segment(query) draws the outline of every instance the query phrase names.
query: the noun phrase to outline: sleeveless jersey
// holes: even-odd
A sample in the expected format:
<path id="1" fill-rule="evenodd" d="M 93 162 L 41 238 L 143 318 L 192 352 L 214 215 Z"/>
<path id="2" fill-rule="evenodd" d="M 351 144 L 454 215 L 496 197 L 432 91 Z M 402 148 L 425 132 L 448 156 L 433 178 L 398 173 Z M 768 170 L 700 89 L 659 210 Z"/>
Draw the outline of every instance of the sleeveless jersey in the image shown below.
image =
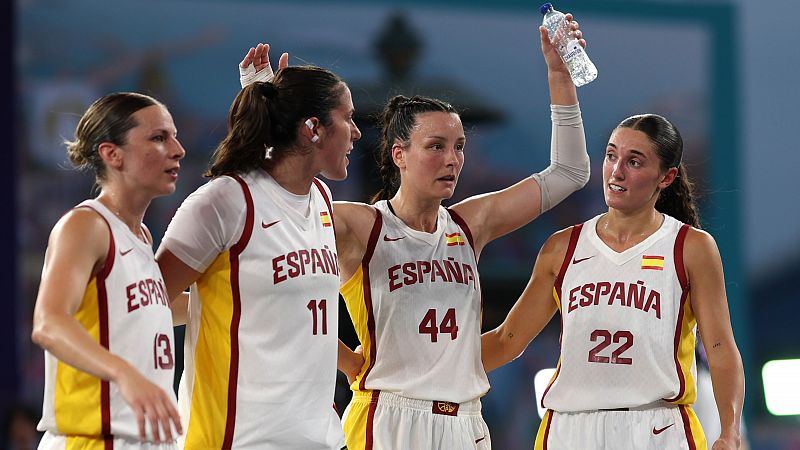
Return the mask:
<path id="1" fill-rule="evenodd" d="M 554 286 L 554 296 L 561 314 L 561 355 L 556 372 L 543 396 L 542 407 L 562 412 L 569 412 L 642 406 L 661 401 L 679 404 L 692 404 L 696 396 L 696 370 L 694 357 L 696 320 L 691 306 L 689 286 L 683 261 L 683 244 L 688 226 L 664 214 L 664 222 L 656 232 L 637 245 L 620 253 L 611 250 L 597 235 L 596 226 L 599 216 L 573 228 L 567 252 Z"/>
<path id="2" fill-rule="evenodd" d="M 465 223 L 454 211 L 439 207 L 436 232 L 428 233 L 412 230 L 390 211 L 385 200 L 375 204 L 377 215 L 361 265 L 353 277 L 340 288 L 364 351 L 365 364 L 352 387 L 357 390 L 382 390 L 413 399 L 446 401 L 460 403 L 480 397 L 488 391 L 489 384 L 481 362 L 480 349 L 480 327 L 482 307 L 481 291 L 471 233 Z"/>
<path id="3" fill-rule="evenodd" d="M 212 255 L 207 267 L 196 267 L 202 274 L 191 288 L 190 315 L 186 332 L 185 368 L 179 391 L 179 408 L 187 430 L 184 437 L 186 449 L 338 449 L 344 444 L 341 423 L 333 407 L 337 365 L 339 272 L 332 215 L 327 188 L 317 180 L 311 188 L 308 214 L 304 215 L 288 206 L 281 197 L 280 187 L 265 171 L 257 170 L 241 176 L 221 177 L 200 188 L 179 209 L 165 236 L 164 245 L 185 262 L 202 259 L 191 254 Z M 217 244 L 196 234 L 197 221 L 206 221 L 203 226 L 213 229 L 236 223 L 237 231 L 218 249 L 212 247 Z M 220 204 L 229 216 L 215 217 L 216 223 L 209 225 L 207 211 Z"/>
<path id="4" fill-rule="evenodd" d="M 138 239 L 120 219 L 97 200 L 87 200 L 77 206 L 92 209 L 102 216 L 110 230 L 109 249 L 101 272 L 91 278 L 85 290 L 81 304 L 74 316 L 97 342 L 112 353 L 127 361 L 147 379 L 160 387 L 174 399 L 173 383 L 174 371 L 172 318 L 165 286 L 151 246 Z M 61 362 L 49 352 L 45 352 L 45 389 L 43 413 L 38 429 L 58 434 L 92 436 L 112 440 L 115 436 L 139 440 L 139 429 L 135 415 L 120 393 L 118 385 L 100 379 Z M 149 423 L 147 425 L 148 439 L 152 439 Z"/>

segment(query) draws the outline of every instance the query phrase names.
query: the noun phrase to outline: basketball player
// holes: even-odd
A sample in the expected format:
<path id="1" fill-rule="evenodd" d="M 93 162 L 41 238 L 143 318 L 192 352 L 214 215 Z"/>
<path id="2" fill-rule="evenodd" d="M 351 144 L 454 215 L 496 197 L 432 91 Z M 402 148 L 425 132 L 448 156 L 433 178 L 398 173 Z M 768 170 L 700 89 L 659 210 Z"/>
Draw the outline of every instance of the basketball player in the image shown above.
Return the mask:
<path id="1" fill-rule="evenodd" d="M 244 88 L 234 100 L 228 118 L 229 132 L 217 149 L 207 175 L 213 179 L 188 197 L 172 219 L 157 255 L 171 298 L 192 285 L 186 334 L 185 369 L 179 388 L 179 409 L 187 429 L 182 443 L 186 449 L 341 449 L 344 445 L 341 423 L 333 405 L 337 363 L 339 266 L 334 231 L 334 219 L 328 187 L 315 177 L 319 174 L 336 181 L 347 177 L 348 154 L 361 135 L 352 118 L 354 112 L 350 91 L 338 75 L 317 67 L 287 67 L 279 70 L 271 82 L 256 82 Z M 253 51 L 241 65 L 252 64 Z"/>
<path id="2" fill-rule="evenodd" d="M 84 201 L 61 218 L 51 232 L 34 313 L 32 340 L 45 349 L 45 388 L 43 416 L 38 429 L 45 432 L 39 449 L 103 448 L 108 449 L 175 449 L 174 437 L 182 432 L 172 387 L 174 372 L 172 319 L 164 283 L 153 254 L 151 234 L 141 221 L 152 199 L 174 192 L 181 159 L 186 153 L 177 139 L 172 117 L 164 105 L 148 96 L 132 93 L 116 93 L 101 98 L 94 102 L 79 121 L 73 142 L 68 143 L 68 154 L 75 167 L 94 171 L 100 191 L 98 198 Z"/>
<path id="3" fill-rule="evenodd" d="M 480 399 L 490 387 L 480 360 L 481 290 L 477 267 L 480 253 L 487 243 L 532 221 L 589 181 L 589 165 L 576 91 L 564 64 L 541 29 L 542 48 L 547 62 L 553 116 L 552 166 L 504 190 L 471 198 L 445 209 L 440 202 L 452 197 L 465 159 L 466 140 L 459 114 L 447 103 L 424 97 L 392 97 L 382 115 L 383 138 L 379 156 L 384 189 L 373 199 L 374 205 L 336 202 L 337 242 L 343 283 L 341 289 L 363 349 L 363 364 L 358 353 L 342 360 L 346 372 L 347 358 L 358 362 L 359 371 L 351 386 L 355 394 L 345 414 L 344 428 L 349 450 L 375 449 L 491 449 L 489 431 L 481 415 Z M 577 23 L 572 22 L 573 33 L 580 39 Z"/>
<path id="4" fill-rule="evenodd" d="M 530 282 L 504 322 L 496 329 L 483 335 L 483 361 L 487 372 L 517 357 L 559 309 L 561 316 L 561 355 L 555 374 L 543 396 L 542 404 L 547 410 L 536 438 L 535 449 L 705 449 L 707 440 L 691 406 L 696 398 L 695 332 L 698 325 L 706 348 L 722 430 L 712 449 L 739 449 L 739 432 L 744 391 L 742 362 L 731 329 L 720 255 L 713 237 L 697 228 L 699 222 L 693 201 L 691 186 L 681 161 L 683 144 L 677 129 L 663 117 L 649 114 L 627 118 L 613 131 L 606 148 L 603 170 L 603 188 L 608 211 L 584 223 L 553 234 L 540 251 Z"/>

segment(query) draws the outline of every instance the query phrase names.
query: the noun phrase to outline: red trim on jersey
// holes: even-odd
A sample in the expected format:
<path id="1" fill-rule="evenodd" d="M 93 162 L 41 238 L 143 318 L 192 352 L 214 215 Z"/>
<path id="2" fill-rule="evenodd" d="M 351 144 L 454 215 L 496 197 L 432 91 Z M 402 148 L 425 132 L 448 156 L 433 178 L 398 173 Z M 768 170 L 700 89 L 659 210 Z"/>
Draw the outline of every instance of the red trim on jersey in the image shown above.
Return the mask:
<path id="1" fill-rule="evenodd" d="M 543 450 L 547 450 L 548 448 L 548 443 L 549 433 L 553 418 L 554 412 L 553 410 L 549 410 L 550 414 L 548 415 L 547 422 L 545 428 L 545 432 L 543 438 L 542 446 Z"/>
<path id="2" fill-rule="evenodd" d="M 115 242 L 110 224 L 106 218 L 101 213 L 91 206 L 87 205 L 80 206 L 85 207 L 94 211 L 101 217 L 107 226 L 109 231 L 109 245 L 107 254 L 103 266 L 100 271 L 96 276 L 96 284 L 98 303 L 99 338 L 101 347 L 110 350 L 109 333 L 109 323 L 108 300 L 106 285 L 106 280 L 112 270 L 115 259 Z M 101 380 L 101 430 L 104 440 L 106 449 L 113 448 L 113 438 L 111 434 L 110 387 L 109 381 L 105 380 Z"/>
<path id="3" fill-rule="evenodd" d="M 313 182 L 319 190 L 323 197 L 328 208 L 329 216 L 335 233 L 335 221 L 331 201 L 327 193 L 324 188 L 323 184 L 318 178 L 313 178 Z"/>
<path id="4" fill-rule="evenodd" d="M 673 256 L 677 274 L 682 290 L 680 299 L 679 308 L 674 337 L 674 346 L 673 353 L 675 366 L 679 382 L 679 390 L 676 396 L 672 398 L 663 400 L 669 402 L 675 402 L 684 395 L 686 382 L 680 366 L 678 355 L 681 335 L 681 330 L 688 296 L 690 292 L 689 282 L 686 274 L 683 257 L 683 253 L 685 238 L 688 231 L 689 225 L 684 224 L 679 231 L 675 240 Z"/>
<path id="5" fill-rule="evenodd" d="M 689 285 L 683 258 L 685 238 L 688 232 L 690 226 L 686 224 L 683 224 L 680 229 L 676 237 L 674 249 L 674 256 L 675 266 L 680 285 L 683 290 L 688 290 Z"/>
<path id="6" fill-rule="evenodd" d="M 451 217 L 461 228 L 464 232 L 476 258 L 477 262 L 477 256 L 474 243 L 473 237 L 470 229 L 467 224 L 462 217 L 451 208 L 445 208 Z"/>
<path id="7" fill-rule="evenodd" d="M 233 308 L 230 329 L 230 359 L 227 413 L 224 437 L 222 448 L 232 448 L 232 444 L 235 426 L 239 361 L 239 351 L 238 334 L 241 315 L 241 302 L 239 282 L 239 257 L 246 247 L 251 236 L 254 224 L 254 204 L 249 188 L 245 181 L 237 175 L 228 175 L 238 182 L 242 188 L 246 205 L 246 216 L 243 231 L 238 242 L 231 247 L 230 254 L 231 273 L 230 278 L 232 294 L 232 304 Z"/>
<path id="8" fill-rule="evenodd" d="M 573 226 L 571 231 L 570 238 L 566 253 L 561 267 L 554 283 L 554 287 L 559 298 L 559 303 L 563 302 L 562 290 L 562 286 L 565 274 L 573 257 L 583 224 L 578 224 Z M 543 393 L 540 403 L 542 408 L 545 408 L 544 403 L 546 396 L 560 373 L 561 366 L 559 365 L 554 376 Z M 559 353 L 561 349 L 563 331 L 563 314 L 560 315 Z"/>
<path id="9" fill-rule="evenodd" d="M 376 214 L 375 221 L 371 230 L 364 256 L 361 263 L 362 271 L 362 283 L 364 294 L 364 300 L 368 315 L 367 325 L 372 345 L 370 356 L 370 363 L 360 381 L 359 386 L 359 390 L 365 390 L 365 382 L 368 375 L 376 362 L 377 346 L 375 331 L 375 320 L 371 295 L 371 291 L 369 271 L 369 263 L 373 255 L 381 231 L 382 223 L 382 215 L 380 211 L 375 209 Z"/>
<path id="10" fill-rule="evenodd" d="M 377 406 L 379 399 L 380 390 L 373 390 L 372 395 L 368 412 L 366 428 L 365 445 L 365 450 L 373 450 L 373 439 L 374 417 Z"/>
<path id="11" fill-rule="evenodd" d="M 105 436 L 104 439 L 104 450 L 113 450 L 114 446 L 113 443 L 113 436 Z"/>
<path id="12" fill-rule="evenodd" d="M 683 427 L 689 448 L 689 450 L 695 450 L 697 449 L 695 441 L 693 434 L 691 430 L 691 425 L 687 410 L 686 411 L 687 406 L 683 405 L 679 405 L 679 408 L 683 424 Z"/>
<path id="13" fill-rule="evenodd" d="M 466 236 L 474 255 L 476 262 L 478 261 L 478 256 L 476 251 L 473 237 L 471 231 L 468 226 L 466 222 L 460 215 L 450 208 L 446 208 L 447 212 L 449 213 L 451 217 L 460 227 Z M 480 297 L 480 313 L 479 317 L 483 318 L 482 317 L 483 309 L 483 294 L 481 288 Z"/>
<path id="14" fill-rule="evenodd" d="M 562 299 L 561 289 L 565 274 L 568 268 L 574 254 L 583 224 L 578 224 L 573 226 L 570 236 L 568 247 L 561 267 L 555 280 L 554 287 L 556 288 L 559 298 Z"/>

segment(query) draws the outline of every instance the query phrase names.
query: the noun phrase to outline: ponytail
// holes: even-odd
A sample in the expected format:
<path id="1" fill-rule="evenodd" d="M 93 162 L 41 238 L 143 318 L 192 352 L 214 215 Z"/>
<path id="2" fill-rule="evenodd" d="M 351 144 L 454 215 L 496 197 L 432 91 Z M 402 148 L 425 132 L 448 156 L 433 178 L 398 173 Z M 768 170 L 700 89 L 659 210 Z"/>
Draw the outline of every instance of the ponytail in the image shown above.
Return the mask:
<path id="1" fill-rule="evenodd" d="M 694 189 L 693 183 L 688 179 L 684 165 L 681 163 L 678 167 L 678 173 L 675 180 L 665 189 L 661 191 L 655 205 L 655 209 L 660 212 L 669 215 L 682 222 L 690 225 L 696 228 L 700 228 L 700 221 L 695 202 Z"/>
<path id="2" fill-rule="evenodd" d="M 341 78 L 326 69 L 310 66 L 293 66 L 279 70 L 272 82 L 255 82 L 242 89 L 233 101 L 228 116 L 228 133 L 215 150 L 210 167 L 204 176 L 215 177 L 230 173 L 242 173 L 261 168 L 269 171 L 289 154 L 304 154 L 311 151 L 310 146 L 297 144 L 299 125 L 310 117 L 317 117 L 322 125 L 331 124 L 331 111 L 338 107 L 346 87 Z"/>

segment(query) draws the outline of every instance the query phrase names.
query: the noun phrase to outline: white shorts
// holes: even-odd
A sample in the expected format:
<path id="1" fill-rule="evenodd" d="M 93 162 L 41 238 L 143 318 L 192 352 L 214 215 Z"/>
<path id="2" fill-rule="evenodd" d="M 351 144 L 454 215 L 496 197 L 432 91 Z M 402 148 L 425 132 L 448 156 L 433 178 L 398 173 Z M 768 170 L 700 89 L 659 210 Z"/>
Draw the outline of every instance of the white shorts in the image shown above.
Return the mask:
<path id="1" fill-rule="evenodd" d="M 48 431 L 43 435 L 37 450 L 177 450 L 177 446 L 175 442 L 156 444 L 118 437 L 111 439 L 107 447 L 106 440 L 101 437 L 75 436 L 69 436 Z"/>
<path id="2" fill-rule="evenodd" d="M 548 410 L 543 418 L 536 438 L 535 449 L 558 450 L 564 449 L 601 450 L 707 450 L 706 439 L 698 419 L 691 407 L 686 405 L 671 405 L 661 402 L 656 406 L 566 413 Z"/>
<path id="3" fill-rule="evenodd" d="M 411 399 L 387 392 L 375 391 L 359 391 L 354 393 L 353 398 L 344 413 L 344 430 L 348 450 L 392 450 L 403 449 L 426 450 L 464 450 L 468 449 L 491 450 L 491 441 L 488 428 L 481 415 L 481 404 L 479 399 L 460 404 L 456 404 L 442 401 L 430 401 Z"/>

